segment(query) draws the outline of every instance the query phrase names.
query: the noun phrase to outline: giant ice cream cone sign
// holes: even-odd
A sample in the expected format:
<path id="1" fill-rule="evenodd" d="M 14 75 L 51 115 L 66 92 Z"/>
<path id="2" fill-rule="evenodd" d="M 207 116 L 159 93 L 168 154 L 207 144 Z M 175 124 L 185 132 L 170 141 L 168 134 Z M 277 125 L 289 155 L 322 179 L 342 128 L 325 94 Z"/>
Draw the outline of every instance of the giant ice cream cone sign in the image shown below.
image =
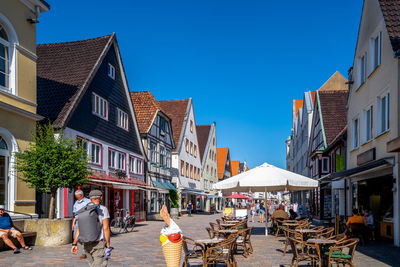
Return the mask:
<path id="1" fill-rule="evenodd" d="M 169 214 L 165 205 L 161 208 L 160 214 L 166 224 L 161 230 L 160 239 L 161 244 L 163 253 L 166 263 L 167 267 L 180 267 L 180 262 L 183 240 L 182 242 L 182 237 L 181 230 L 177 224 L 171 219 Z"/>

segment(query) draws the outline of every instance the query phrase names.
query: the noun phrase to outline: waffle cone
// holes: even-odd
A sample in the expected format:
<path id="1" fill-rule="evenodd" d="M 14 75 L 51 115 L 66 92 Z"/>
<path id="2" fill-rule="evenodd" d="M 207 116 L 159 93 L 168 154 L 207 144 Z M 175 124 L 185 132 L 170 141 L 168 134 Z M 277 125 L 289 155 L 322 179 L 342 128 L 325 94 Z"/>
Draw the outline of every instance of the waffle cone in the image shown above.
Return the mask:
<path id="1" fill-rule="evenodd" d="M 163 254 L 166 262 L 167 267 L 179 267 L 180 265 L 181 254 L 183 242 L 182 239 L 180 242 L 174 243 L 170 242 L 166 244 L 163 246 L 162 247 Z"/>

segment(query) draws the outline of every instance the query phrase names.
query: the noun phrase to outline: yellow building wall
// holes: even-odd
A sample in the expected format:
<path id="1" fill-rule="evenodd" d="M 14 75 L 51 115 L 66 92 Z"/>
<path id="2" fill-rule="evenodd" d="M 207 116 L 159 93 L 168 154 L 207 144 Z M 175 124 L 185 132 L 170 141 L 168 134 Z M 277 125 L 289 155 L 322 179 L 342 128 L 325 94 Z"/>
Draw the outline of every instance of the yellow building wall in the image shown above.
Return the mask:
<path id="1" fill-rule="evenodd" d="M 36 62 L 30 58 L 24 55 L 17 51 L 17 74 L 18 72 L 17 86 L 18 96 L 33 103 L 37 104 L 36 76 Z M 29 106 L 29 111 L 35 113 L 36 113 L 36 107 Z"/>

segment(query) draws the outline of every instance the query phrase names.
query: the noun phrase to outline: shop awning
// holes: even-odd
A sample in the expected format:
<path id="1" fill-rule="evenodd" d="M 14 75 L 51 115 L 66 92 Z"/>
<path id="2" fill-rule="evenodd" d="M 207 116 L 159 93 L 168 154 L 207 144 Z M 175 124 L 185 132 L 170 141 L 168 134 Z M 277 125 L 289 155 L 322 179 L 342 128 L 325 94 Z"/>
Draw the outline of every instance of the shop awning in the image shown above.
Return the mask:
<path id="1" fill-rule="evenodd" d="M 333 181 L 337 181 L 343 179 L 347 177 L 347 178 L 354 175 L 359 174 L 366 171 L 371 171 L 380 167 L 382 167 L 385 165 L 389 166 L 394 164 L 393 163 L 393 158 L 386 158 L 384 159 L 380 159 L 364 165 L 362 166 L 343 171 L 339 172 L 336 172 L 328 175 L 328 177 L 323 177 L 321 178 L 328 179 L 329 179 Z"/>
<path id="2" fill-rule="evenodd" d="M 138 190 L 140 188 L 134 185 L 120 184 L 113 184 L 113 188 L 118 189 L 134 190 Z"/>
<path id="3" fill-rule="evenodd" d="M 182 191 L 182 193 L 187 193 L 196 195 L 207 196 L 207 194 L 206 194 L 202 191 L 197 189 L 183 188 Z"/>
<path id="4" fill-rule="evenodd" d="M 176 190 L 176 189 L 172 184 L 163 182 L 159 182 L 155 180 L 152 180 L 153 185 L 158 188 L 162 189 L 171 190 Z"/>

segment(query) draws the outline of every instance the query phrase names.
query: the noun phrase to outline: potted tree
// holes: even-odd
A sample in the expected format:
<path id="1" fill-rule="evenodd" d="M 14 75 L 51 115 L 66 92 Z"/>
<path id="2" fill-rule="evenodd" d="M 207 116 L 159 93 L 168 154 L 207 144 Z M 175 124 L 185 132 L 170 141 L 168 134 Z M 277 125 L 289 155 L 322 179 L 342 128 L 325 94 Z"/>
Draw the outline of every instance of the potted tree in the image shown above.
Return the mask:
<path id="1" fill-rule="evenodd" d="M 29 220 L 25 220 L 24 231 L 30 231 L 37 232 L 36 245 L 58 245 L 70 242 L 71 238 L 71 219 L 59 220 L 54 220 L 54 211 L 57 189 L 62 188 L 73 189 L 85 183 L 90 172 L 87 167 L 87 152 L 77 141 L 70 138 L 65 138 L 63 129 L 56 133 L 51 125 L 38 125 L 36 134 L 33 136 L 34 142 L 30 143 L 28 149 L 22 152 L 16 153 L 16 170 L 22 174 L 21 179 L 31 187 L 42 193 L 50 192 L 49 219 Z"/>
<path id="2" fill-rule="evenodd" d="M 179 196 L 177 190 L 175 190 L 171 189 L 170 191 L 169 189 L 169 195 L 170 203 L 171 207 L 170 214 L 172 217 L 178 217 L 179 215 Z"/>

